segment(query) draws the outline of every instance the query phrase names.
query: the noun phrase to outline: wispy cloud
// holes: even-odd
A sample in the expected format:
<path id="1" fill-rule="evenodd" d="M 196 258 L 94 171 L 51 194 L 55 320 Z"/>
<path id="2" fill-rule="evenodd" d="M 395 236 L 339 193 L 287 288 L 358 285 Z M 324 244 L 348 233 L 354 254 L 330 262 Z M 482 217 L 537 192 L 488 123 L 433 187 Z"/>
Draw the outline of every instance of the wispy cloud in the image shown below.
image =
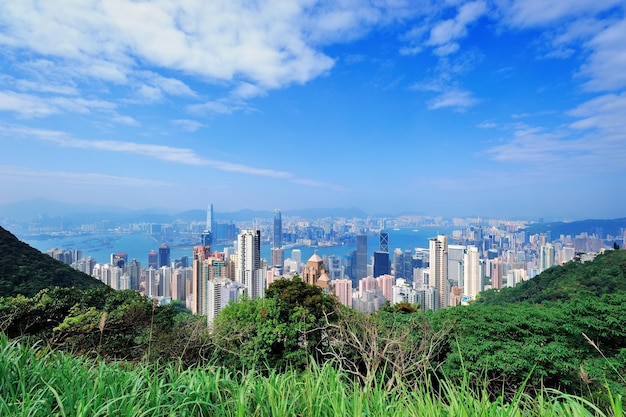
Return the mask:
<path id="1" fill-rule="evenodd" d="M 187 132 L 194 132 L 205 126 L 203 124 L 195 120 L 187 119 L 176 119 L 171 121 L 171 124 Z"/>
<path id="2" fill-rule="evenodd" d="M 188 148 L 181 148 L 163 145 L 107 140 L 92 140 L 78 139 L 59 131 L 40 129 L 18 126 L 4 125 L 0 124 L 0 135 L 42 140 L 63 147 L 110 152 L 125 153 L 173 163 L 196 166 L 205 166 L 225 172 L 235 173 L 286 180 L 294 183 L 338 190 L 340 186 L 305 178 L 301 178 L 290 172 L 256 167 L 202 157 L 193 150 Z"/>
<path id="3" fill-rule="evenodd" d="M 455 18 L 444 20 L 438 23 L 431 29 L 429 37 L 425 44 L 434 48 L 435 54 L 442 56 L 448 55 L 458 51 L 460 47 L 456 41 L 457 40 L 467 35 L 467 26 L 485 14 L 487 10 L 487 4 L 483 1 L 473 1 L 461 5 Z"/>
<path id="4" fill-rule="evenodd" d="M 474 97 L 471 92 L 460 90 L 451 90 L 443 93 L 431 100 L 428 105 L 428 109 L 437 109 L 449 107 L 459 111 L 464 111 L 468 108 L 477 104 L 480 101 Z"/>
<path id="5" fill-rule="evenodd" d="M 10 91 L 0 91 L 0 111 L 7 111 L 17 113 L 20 117 L 31 118 L 42 117 L 66 111 L 76 113 L 90 113 L 93 109 L 102 110 L 111 110 L 117 107 L 113 103 L 101 100 L 90 100 L 77 97 L 60 96 L 52 97 L 44 97 L 27 94 L 17 93 Z"/>
<path id="6" fill-rule="evenodd" d="M 23 167 L 7 165 L 0 165 L 0 177 L 4 180 L 10 181 L 16 183 L 34 183 L 44 185 L 82 185 L 91 187 L 96 186 L 100 186 L 131 187 L 135 188 L 142 187 L 161 187 L 174 185 L 166 181 L 111 175 L 89 172 L 76 172 L 45 170 L 40 170 L 27 167 Z"/>

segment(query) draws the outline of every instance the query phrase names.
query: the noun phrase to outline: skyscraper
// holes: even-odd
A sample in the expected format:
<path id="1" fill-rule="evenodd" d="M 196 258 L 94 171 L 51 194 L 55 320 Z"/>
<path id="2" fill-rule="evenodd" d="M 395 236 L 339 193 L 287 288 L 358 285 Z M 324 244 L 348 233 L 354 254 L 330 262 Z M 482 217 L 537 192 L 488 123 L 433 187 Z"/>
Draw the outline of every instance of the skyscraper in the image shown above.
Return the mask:
<path id="1" fill-rule="evenodd" d="M 380 231 L 379 240 L 380 245 L 379 247 L 379 251 L 384 252 L 389 252 L 389 236 L 387 231 L 386 230 L 382 230 Z"/>
<path id="2" fill-rule="evenodd" d="M 170 264 L 170 247 L 165 243 L 164 243 L 160 245 L 158 255 L 158 267 L 169 266 Z"/>
<path id="3" fill-rule="evenodd" d="M 539 272 L 542 272 L 556 264 L 555 257 L 555 249 L 553 245 L 549 243 L 545 243 L 547 244 L 540 246 L 540 259 Z"/>
<path id="4" fill-rule="evenodd" d="M 265 272 L 261 269 L 260 246 L 261 239 L 260 234 L 260 230 L 244 229 L 238 234 L 237 275 L 237 281 L 243 284 L 246 289 L 249 298 L 260 298 L 264 296 Z"/>
<path id="5" fill-rule="evenodd" d="M 360 234 L 356 236 L 357 240 L 356 251 L 356 270 L 355 279 L 358 280 L 367 277 L 367 235 Z"/>
<path id="6" fill-rule="evenodd" d="M 274 212 L 273 238 L 273 248 L 282 248 L 283 245 L 282 240 L 282 216 L 280 210 L 276 209 Z"/>
<path id="7" fill-rule="evenodd" d="M 478 249 L 475 245 L 468 246 L 464 255 L 464 263 L 463 294 L 473 300 L 480 291 L 482 291 L 482 277 L 480 261 Z"/>
<path id="8" fill-rule="evenodd" d="M 443 235 L 439 235 L 435 238 L 431 238 L 429 244 L 430 270 L 430 281 L 431 285 L 434 284 L 436 294 L 435 305 L 435 310 L 448 307 L 449 305 L 449 286 L 447 274 L 448 240 L 447 236 Z"/>
<path id="9" fill-rule="evenodd" d="M 205 229 L 202 234 L 201 237 L 202 242 L 202 246 L 211 246 L 216 238 L 217 231 L 214 224 L 213 207 L 211 203 L 207 209 L 207 217 Z"/>
<path id="10" fill-rule="evenodd" d="M 375 251 L 374 255 L 373 276 L 376 278 L 380 276 L 390 274 L 390 260 L 388 252 L 379 251 Z"/>
<path id="11" fill-rule="evenodd" d="M 148 255 L 148 267 L 151 267 L 157 270 L 159 261 L 159 256 L 157 252 L 155 250 L 151 250 Z"/>
<path id="12" fill-rule="evenodd" d="M 374 252 L 374 256 L 373 275 L 375 278 L 383 275 L 387 275 L 391 273 L 391 268 L 389 254 L 389 238 L 387 230 L 380 230 L 379 241 L 380 245 L 379 250 Z"/>

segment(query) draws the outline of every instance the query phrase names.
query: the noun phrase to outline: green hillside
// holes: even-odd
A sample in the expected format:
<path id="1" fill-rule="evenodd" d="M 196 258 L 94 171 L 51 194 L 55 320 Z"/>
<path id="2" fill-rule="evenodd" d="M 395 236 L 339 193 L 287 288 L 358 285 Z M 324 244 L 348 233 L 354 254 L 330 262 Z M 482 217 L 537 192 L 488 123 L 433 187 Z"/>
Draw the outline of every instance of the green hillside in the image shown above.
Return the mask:
<path id="1" fill-rule="evenodd" d="M 578 261 L 572 261 L 560 266 L 549 268 L 533 279 L 524 282 L 513 288 L 505 288 L 501 290 L 492 290 L 482 293 L 477 302 L 481 304 L 496 305 L 502 305 L 522 302 L 534 304 L 539 304 L 545 301 L 567 300 L 584 295 L 594 295 L 598 297 L 607 294 L 626 292 L 626 249 L 606 252 L 597 256 L 593 261 L 582 263 Z"/>
<path id="2" fill-rule="evenodd" d="M 31 297 L 44 288 L 61 287 L 73 287 L 85 289 L 106 285 L 92 277 L 74 269 L 67 265 L 58 261 L 22 242 L 4 228 L 0 227 L 0 296 L 4 297 L 13 296 L 20 294 Z"/>

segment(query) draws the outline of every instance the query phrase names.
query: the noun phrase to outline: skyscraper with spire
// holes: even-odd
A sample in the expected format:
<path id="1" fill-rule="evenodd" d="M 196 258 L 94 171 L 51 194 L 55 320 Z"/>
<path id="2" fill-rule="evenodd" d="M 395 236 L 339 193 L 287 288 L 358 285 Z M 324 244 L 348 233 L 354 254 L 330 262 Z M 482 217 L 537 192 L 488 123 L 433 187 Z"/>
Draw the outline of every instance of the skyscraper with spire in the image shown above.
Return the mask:
<path id="1" fill-rule="evenodd" d="M 209 204 L 207 211 L 207 216 L 206 225 L 204 230 L 201 236 L 202 246 L 211 246 L 214 242 L 214 237 L 216 234 L 213 212 L 213 204 Z"/>

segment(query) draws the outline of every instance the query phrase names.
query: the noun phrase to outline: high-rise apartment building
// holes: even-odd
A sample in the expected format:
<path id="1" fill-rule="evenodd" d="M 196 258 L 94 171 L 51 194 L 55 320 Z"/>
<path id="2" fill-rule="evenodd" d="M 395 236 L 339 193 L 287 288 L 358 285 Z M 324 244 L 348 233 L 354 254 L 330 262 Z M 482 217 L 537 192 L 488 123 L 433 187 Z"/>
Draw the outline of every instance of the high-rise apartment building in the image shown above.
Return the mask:
<path id="1" fill-rule="evenodd" d="M 553 245 L 549 243 L 545 243 L 547 244 L 540 246 L 540 257 L 539 272 L 542 272 L 556 264 L 555 253 L 555 249 Z"/>
<path id="2" fill-rule="evenodd" d="M 264 297 L 265 281 L 265 273 L 262 269 L 261 265 L 260 250 L 261 243 L 260 230 L 244 229 L 238 234 L 237 275 L 237 281 L 241 283 L 245 288 L 250 299 Z"/>
<path id="3" fill-rule="evenodd" d="M 444 235 L 439 235 L 435 238 L 431 238 L 429 243 L 430 271 L 430 281 L 434 286 L 436 294 L 435 305 L 435 310 L 449 307 L 449 295 L 450 291 L 449 286 L 447 270 L 448 256 L 448 238 Z"/>
<path id="4" fill-rule="evenodd" d="M 482 277 L 479 253 L 477 246 L 468 246 L 464 255 L 464 259 L 463 294 L 473 300 L 480 291 L 482 291 Z"/>
<path id="5" fill-rule="evenodd" d="M 343 278 L 332 281 L 334 294 L 338 299 L 340 303 L 348 307 L 352 307 L 352 280 Z"/>

